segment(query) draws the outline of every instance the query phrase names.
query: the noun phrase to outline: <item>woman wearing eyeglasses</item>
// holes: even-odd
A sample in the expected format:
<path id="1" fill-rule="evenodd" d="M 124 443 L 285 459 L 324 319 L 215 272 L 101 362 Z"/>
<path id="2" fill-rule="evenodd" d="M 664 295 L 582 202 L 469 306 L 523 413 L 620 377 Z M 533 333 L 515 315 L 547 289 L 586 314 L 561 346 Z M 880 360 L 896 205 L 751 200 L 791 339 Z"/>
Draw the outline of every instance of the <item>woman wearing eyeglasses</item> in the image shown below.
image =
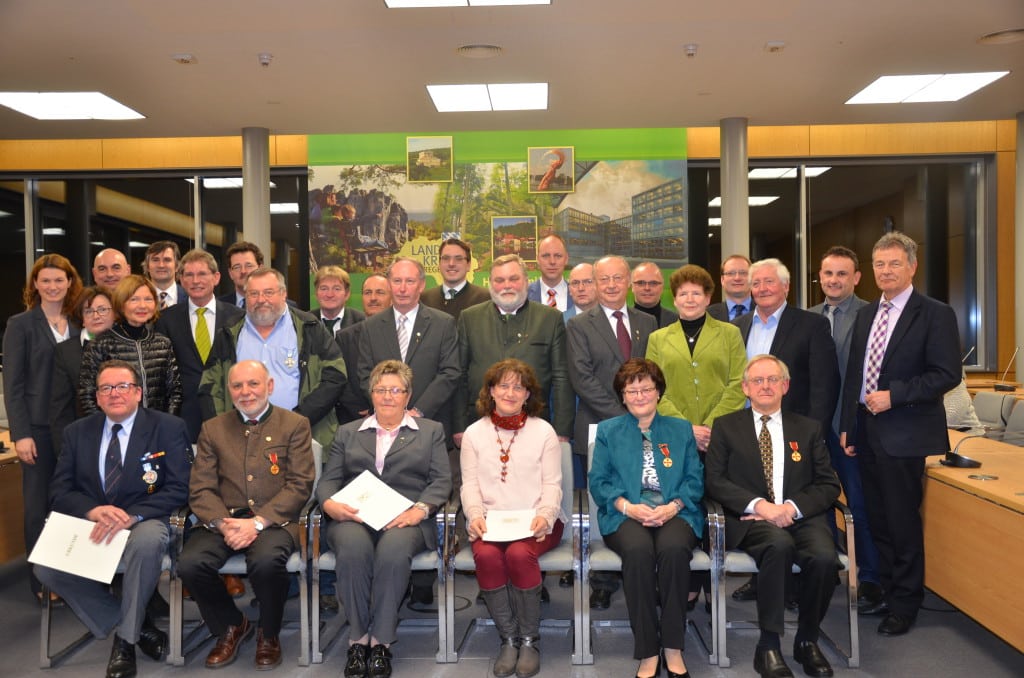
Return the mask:
<path id="1" fill-rule="evenodd" d="M 658 413 L 658 403 L 665 391 L 665 378 L 659 366 L 649 359 L 634 358 L 621 365 L 612 385 L 621 396 L 628 413 L 599 423 L 589 473 L 589 492 L 597 506 L 598 526 L 606 544 L 622 558 L 623 587 L 634 640 L 634 657 L 640 661 L 636 676 L 642 678 L 660 675 L 663 660 L 670 678 L 688 676 L 683 656 L 691 555 L 703 531 L 703 468 L 690 422 Z"/>
<path id="2" fill-rule="evenodd" d="M 328 542 L 336 557 L 337 591 L 350 625 L 349 645 L 344 673 L 345 678 L 386 678 L 391 675 L 391 644 L 397 640 L 398 609 L 407 588 L 413 557 L 428 548 L 436 548 L 437 533 L 431 516 L 448 500 L 451 489 L 451 476 L 443 427 L 435 421 L 412 416 L 407 412 L 413 377 L 411 369 L 399 360 L 384 360 L 375 366 L 368 379 L 373 412 L 368 418 L 343 425 L 336 432 L 315 494 L 325 514 L 331 518 L 326 530 Z M 367 470 L 414 504 L 379 531 L 364 523 L 356 509 L 331 497 Z"/>
<path id="3" fill-rule="evenodd" d="M 177 415 L 181 404 L 181 386 L 174 354 L 170 339 L 154 330 L 153 323 L 160 315 L 156 289 L 150 280 L 140 275 L 129 275 L 118 283 L 111 296 L 111 303 L 114 315 L 114 324 L 89 344 L 83 354 L 78 393 L 80 409 L 87 414 L 98 411 L 95 395 L 97 374 L 100 365 L 107 360 L 120 359 L 135 365 L 141 376 L 142 406 Z"/>
<path id="4" fill-rule="evenodd" d="M 567 518 L 562 511 L 561 447 L 552 425 L 537 416 L 543 407 L 541 388 L 532 368 L 518 359 L 506 359 L 492 365 L 484 375 L 476 406 L 480 418 L 466 429 L 461 443 L 462 503 L 472 548 L 480 591 L 502 642 L 492 670 L 496 677 L 515 675 L 521 678 L 534 675 L 540 670 L 539 633 L 542 575 L 538 565 L 539 557 L 559 544 Z M 534 512 L 528 526 L 529 535 L 509 541 L 493 539 L 488 530 L 488 517 L 491 511 L 522 510 Z"/>
<path id="5" fill-rule="evenodd" d="M 65 341 L 78 341 L 79 327 L 71 314 L 82 288 L 81 280 L 76 270 L 64 256 L 49 253 L 38 258 L 29 273 L 23 294 L 26 311 L 10 317 L 3 338 L 3 367 L 4 397 L 10 429 L 10 437 L 22 466 L 22 483 L 25 506 L 24 527 L 26 546 L 31 551 L 42 528 L 48 508 L 48 489 L 56 464 L 56 456 L 49 426 L 53 357 L 55 348 Z M 32 591 L 41 599 L 41 586 L 33 575 L 30 582 Z"/>

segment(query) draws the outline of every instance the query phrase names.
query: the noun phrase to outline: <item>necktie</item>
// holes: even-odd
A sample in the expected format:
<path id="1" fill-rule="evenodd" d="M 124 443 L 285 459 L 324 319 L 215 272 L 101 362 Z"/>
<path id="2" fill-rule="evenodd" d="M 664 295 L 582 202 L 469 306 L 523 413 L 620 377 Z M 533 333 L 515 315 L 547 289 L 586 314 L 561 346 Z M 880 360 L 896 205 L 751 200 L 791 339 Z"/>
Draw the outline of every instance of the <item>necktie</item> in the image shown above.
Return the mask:
<path id="1" fill-rule="evenodd" d="M 830 325 L 830 331 L 833 336 L 835 336 L 835 316 L 840 310 L 836 307 L 828 304 L 825 305 L 826 315 Z"/>
<path id="2" fill-rule="evenodd" d="M 245 307 L 245 299 L 244 297 L 240 297 L 237 301 L 237 306 L 240 308 L 244 309 Z"/>
<path id="3" fill-rule="evenodd" d="M 164 291 L 159 292 L 160 308 L 164 310 L 167 306 L 167 301 L 168 293 Z"/>
<path id="4" fill-rule="evenodd" d="M 865 369 L 864 394 L 872 393 L 877 390 L 881 364 L 884 357 L 889 312 L 892 307 L 890 302 L 883 300 L 880 305 L 881 311 L 875 323 L 874 331 L 872 333 L 869 345 L 867 362 Z"/>
<path id="5" fill-rule="evenodd" d="M 458 292 L 458 291 L 453 288 L 451 288 L 447 290 L 447 295 L 449 300 L 453 300 L 456 296 Z"/>
<path id="6" fill-rule="evenodd" d="M 398 316 L 397 337 L 402 361 L 405 361 L 409 345 L 409 339 L 408 332 L 406 328 L 407 316 L 401 314 Z"/>
<path id="7" fill-rule="evenodd" d="M 762 425 L 758 438 L 758 441 L 764 475 L 768 491 L 768 501 L 775 503 L 773 487 L 773 457 L 772 440 L 769 432 L 767 428 L 767 422 L 771 419 L 766 414 L 760 417 Z"/>
<path id="8" fill-rule="evenodd" d="M 211 339 L 208 326 L 204 316 L 208 308 L 196 308 L 197 317 L 194 337 L 197 350 L 204 365 L 209 357 L 211 346 Z"/>
<path id="9" fill-rule="evenodd" d="M 112 502 L 116 494 L 117 486 L 123 470 L 121 455 L 121 448 L 119 438 L 119 433 L 122 429 L 122 425 L 115 423 L 111 428 L 111 439 L 108 445 L 105 457 L 104 476 L 104 491 L 108 501 Z"/>
<path id="10" fill-rule="evenodd" d="M 258 424 L 258 420 L 256 419 L 247 419 L 246 421 L 247 425 L 252 426 L 254 426 Z"/>
<path id="11" fill-rule="evenodd" d="M 735 304 L 732 309 L 732 315 L 731 319 L 737 318 L 745 314 L 746 310 L 745 305 L 741 304 Z"/>
<path id="12" fill-rule="evenodd" d="M 632 346 L 630 337 L 623 320 L 623 313 L 620 311 L 614 311 L 612 315 L 616 318 L 617 322 L 616 327 L 616 338 L 624 361 L 628 361 L 631 356 L 631 350 Z"/>
<path id="13" fill-rule="evenodd" d="M 556 294 L 555 290 L 549 289 L 547 292 L 548 299 L 546 304 L 551 307 L 557 307 L 557 303 Z"/>
<path id="14" fill-rule="evenodd" d="M 327 330 L 332 334 L 334 334 L 334 325 L 338 322 L 338 318 L 332 318 L 334 319 L 327 318 L 323 318 L 323 322 Z"/>

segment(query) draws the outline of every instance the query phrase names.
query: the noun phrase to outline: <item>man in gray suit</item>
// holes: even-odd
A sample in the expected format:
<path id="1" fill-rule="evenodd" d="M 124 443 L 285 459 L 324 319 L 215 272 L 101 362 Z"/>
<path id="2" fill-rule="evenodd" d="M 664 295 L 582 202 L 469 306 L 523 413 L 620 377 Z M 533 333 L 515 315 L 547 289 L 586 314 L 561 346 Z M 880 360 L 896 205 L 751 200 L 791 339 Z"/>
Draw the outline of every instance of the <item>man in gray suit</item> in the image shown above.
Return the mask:
<path id="1" fill-rule="evenodd" d="M 840 422 L 842 403 L 836 407 L 831 427 L 826 430 L 826 440 L 832 463 L 842 485 L 846 501 L 854 516 L 855 535 L 858 575 L 858 601 L 862 614 L 877 614 L 884 600 L 878 577 L 878 551 L 870 531 L 857 458 L 846 455 L 839 443 Z M 840 375 L 840 394 L 844 387 L 852 333 L 855 317 L 860 308 L 869 303 L 855 295 L 855 288 L 861 277 L 857 253 L 843 246 L 833 246 L 826 251 L 821 260 L 819 283 L 825 296 L 824 302 L 810 308 L 810 312 L 823 314 L 829 320 L 837 352 Z"/>

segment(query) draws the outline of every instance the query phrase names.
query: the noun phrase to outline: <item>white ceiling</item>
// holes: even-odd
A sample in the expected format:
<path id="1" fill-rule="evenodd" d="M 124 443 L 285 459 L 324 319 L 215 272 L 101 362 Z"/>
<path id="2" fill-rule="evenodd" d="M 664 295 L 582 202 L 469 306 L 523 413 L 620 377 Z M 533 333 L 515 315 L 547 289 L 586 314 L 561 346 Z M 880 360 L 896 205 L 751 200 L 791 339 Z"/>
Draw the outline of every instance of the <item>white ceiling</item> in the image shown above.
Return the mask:
<path id="1" fill-rule="evenodd" d="M 0 139 L 237 135 L 244 126 L 266 127 L 276 134 L 689 126 L 714 126 L 724 117 L 747 117 L 752 125 L 955 121 L 1011 118 L 1024 109 L 1024 43 L 988 46 L 976 42 L 982 34 L 1024 26 L 1024 0 L 554 0 L 550 7 L 387 10 L 381 0 L 0 0 L 0 91 L 99 90 L 146 115 L 139 121 L 38 121 L 0 107 Z M 1012 74 L 958 103 L 848 106 L 842 103 L 880 75 L 1006 70 Z M 436 83 L 550 81 L 549 111 L 439 114 L 434 110 L 424 86 Z M 456 47 L 474 42 L 501 45 L 502 57 L 471 61 L 456 55 Z M 194 65 L 177 65 L 170 55 L 187 52 L 197 57 Z M 768 41 L 784 41 L 785 49 L 773 55 L 764 48 Z M 259 66 L 260 52 L 274 54 L 270 67 Z M 700 45 L 694 58 L 684 56 L 687 43 Z"/>

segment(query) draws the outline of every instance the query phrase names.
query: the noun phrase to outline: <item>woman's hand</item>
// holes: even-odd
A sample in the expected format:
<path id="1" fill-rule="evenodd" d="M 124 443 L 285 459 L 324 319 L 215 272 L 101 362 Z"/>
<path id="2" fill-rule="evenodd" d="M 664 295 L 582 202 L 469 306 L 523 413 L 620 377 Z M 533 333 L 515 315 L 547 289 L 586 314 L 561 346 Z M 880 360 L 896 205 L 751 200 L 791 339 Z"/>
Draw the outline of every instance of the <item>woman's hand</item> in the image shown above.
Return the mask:
<path id="1" fill-rule="evenodd" d="M 660 527 L 673 518 L 678 514 L 678 509 L 675 504 L 670 502 L 651 509 L 651 518 L 643 523 L 646 527 Z"/>
<path id="2" fill-rule="evenodd" d="M 707 426 L 693 426 L 693 431 L 698 450 L 703 452 L 706 451 L 710 440 L 711 428 Z"/>
<path id="3" fill-rule="evenodd" d="M 471 541 L 474 541 L 481 538 L 486 532 L 486 519 L 481 517 L 472 520 L 467 526 L 467 532 Z"/>
<path id="4" fill-rule="evenodd" d="M 37 452 L 34 439 L 30 437 L 26 437 L 16 441 L 14 447 L 20 461 L 25 464 L 34 465 L 37 457 Z"/>
<path id="5" fill-rule="evenodd" d="M 385 526 L 385 530 L 394 528 L 409 527 L 417 525 L 425 518 L 424 511 L 414 506 L 407 509 Z"/>
<path id="6" fill-rule="evenodd" d="M 358 515 L 358 510 L 347 504 L 330 499 L 322 503 L 322 510 L 336 521 L 353 521 L 361 524 L 363 521 Z"/>
<path id="7" fill-rule="evenodd" d="M 645 504 L 633 504 L 623 499 L 622 511 L 626 517 L 630 518 L 645 525 L 652 519 L 653 509 Z"/>
<path id="8" fill-rule="evenodd" d="M 546 519 L 542 516 L 536 515 L 531 522 L 530 528 L 536 540 L 539 542 L 545 539 L 550 527 Z"/>

